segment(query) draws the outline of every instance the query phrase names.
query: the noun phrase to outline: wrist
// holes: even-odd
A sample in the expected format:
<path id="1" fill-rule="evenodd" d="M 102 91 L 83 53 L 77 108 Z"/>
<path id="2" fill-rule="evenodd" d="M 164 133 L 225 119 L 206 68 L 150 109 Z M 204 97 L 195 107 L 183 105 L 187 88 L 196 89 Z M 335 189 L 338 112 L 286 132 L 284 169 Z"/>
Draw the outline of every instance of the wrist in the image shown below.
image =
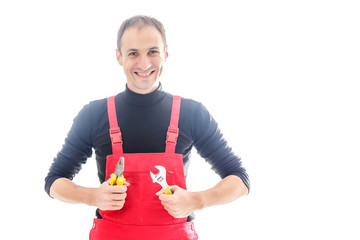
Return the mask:
<path id="1" fill-rule="evenodd" d="M 195 208 L 197 208 L 194 210 L 200 210 L 206 207 L 206 196 L 205 192 L 195 192 L 194 191 L 193 196 L 194 199 L 193 199 L 196 204 Z"/>
<path id="2" fill-rule="evenodd" d="M 96 193 L 97 189 L 95 188 L 84 188 L 81 190 L 83 198 L 82 202 L 87 205 L 92 206 L 97 206 L 96 201 Z"/>

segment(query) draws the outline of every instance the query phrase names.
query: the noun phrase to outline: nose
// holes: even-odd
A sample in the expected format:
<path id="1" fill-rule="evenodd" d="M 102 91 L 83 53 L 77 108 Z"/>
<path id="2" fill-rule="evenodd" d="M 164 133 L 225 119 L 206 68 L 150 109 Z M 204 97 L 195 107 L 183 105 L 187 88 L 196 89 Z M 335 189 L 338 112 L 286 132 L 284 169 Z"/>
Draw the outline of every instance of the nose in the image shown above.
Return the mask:
<path id="1" fill-rule="evenodd" d="M 151 62 L 148 56 L 144 55 L 146 56 L 142 55 L 144 56 L 140 56 L 138 64 L 138 67 L 142 69 L 142 70 L 146 70 L 150 68 L 151 66 Z"/>

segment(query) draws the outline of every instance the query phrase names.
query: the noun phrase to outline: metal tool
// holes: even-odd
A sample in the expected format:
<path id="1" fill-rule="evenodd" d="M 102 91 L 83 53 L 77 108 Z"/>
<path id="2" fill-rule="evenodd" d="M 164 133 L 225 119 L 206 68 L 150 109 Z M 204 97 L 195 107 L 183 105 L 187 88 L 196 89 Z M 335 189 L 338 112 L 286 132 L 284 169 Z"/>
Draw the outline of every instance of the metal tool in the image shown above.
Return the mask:
<path id="1" fill-rule="evenodd" d="M 161 185 L 163 190 L 166 195 L 172 195 L 173 193 L 173 192 L 168 185 L 166 181 L 166 169 L 162 166 L 154 166 L 160 171 L 156 174 L 155 174 L 150 171 L 150 174 L 152 179 L 154 183 L 157 183 Z"/>
<path id="2" fill-rule="evenodd" d="M 115 172 L 110 175 L 111 180 L 110 181 L 110 185 L 123 185 L 124 181 L 126 180 L 123 175 L 124 169 L 124 157 L 120 157 L 120 158 L 115 168 Z"/>

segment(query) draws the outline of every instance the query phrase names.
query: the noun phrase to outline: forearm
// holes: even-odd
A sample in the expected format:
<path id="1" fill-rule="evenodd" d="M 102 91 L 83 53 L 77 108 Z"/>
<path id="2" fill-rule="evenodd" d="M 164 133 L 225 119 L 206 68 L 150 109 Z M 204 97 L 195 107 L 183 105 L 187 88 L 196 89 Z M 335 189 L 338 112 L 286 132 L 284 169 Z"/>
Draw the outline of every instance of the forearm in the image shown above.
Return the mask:
<path id="1" fill-rule="evenodd" d="M 205 191 L 195 193 L 197 200 L 198 204 L 198 208 L 200 209 L 212 206 L 224 204 L 231 202 L 244 195 L 248 194 L 248 189 L 241 179 L 234 175 L 230 175 L 222 180 L 216 185 L 212 188 Z"/>
<path id="2" fill-rule="evenodd" d="M 93 205 L 92 202 L 93 196 L 96 189 L 92 188 L 87 188 L 79 186 L 74 183 L 68 179 L 66 178 L 60 178 L 56 180 L 55 180 L 50 189 L 50 196 L 61 201 L 71 203 L 80 203 L 89 205 Z"/>

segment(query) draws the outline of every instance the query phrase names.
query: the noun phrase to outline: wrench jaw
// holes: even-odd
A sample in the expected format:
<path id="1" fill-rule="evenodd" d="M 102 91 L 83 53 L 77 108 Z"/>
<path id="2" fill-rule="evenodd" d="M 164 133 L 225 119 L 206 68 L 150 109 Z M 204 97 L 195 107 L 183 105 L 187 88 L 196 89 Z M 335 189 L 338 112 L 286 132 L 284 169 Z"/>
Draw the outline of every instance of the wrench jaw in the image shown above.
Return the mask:
<path id="1" fill-rule="evenodd" d="M 166 169 L 162 166 L 154 166 L 160 171 L 156 174 L 155 174 L 150 171 L 150 174 L 153 181 L 153 183 L 158 183 L 165 191 L 168 187 L 168 185 L 166 181 Z"/>
<path id="2" fill-rule="evenodd" d="M 156 174 L 155 174 L 150 171 L 150 173 L 153 183 L 156 183 Z"/>

